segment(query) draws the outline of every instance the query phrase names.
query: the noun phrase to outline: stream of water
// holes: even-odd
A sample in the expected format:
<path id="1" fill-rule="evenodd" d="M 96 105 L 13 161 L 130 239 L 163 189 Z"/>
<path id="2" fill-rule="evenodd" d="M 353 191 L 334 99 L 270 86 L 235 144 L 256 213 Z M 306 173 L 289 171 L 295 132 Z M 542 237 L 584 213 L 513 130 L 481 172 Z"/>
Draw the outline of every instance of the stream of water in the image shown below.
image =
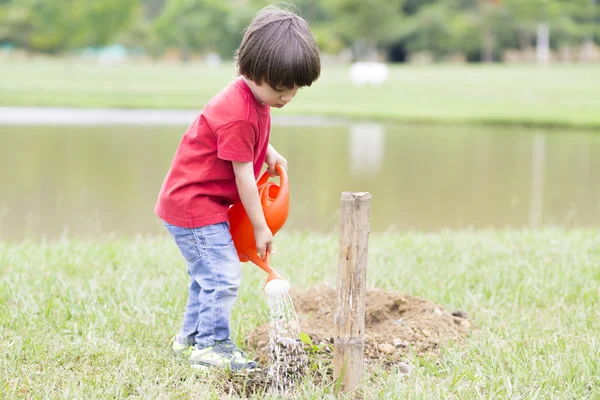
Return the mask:
<path id="1" fill-rule="evenodd" d="M 269 339 L 270 349 L 269 354 L 271 364 L 269 370 L 269 376 L 272 382 L 271 389 L 275 393 L 287 394 L 294 390 L 296 379 L 304 374 L 308 364 L 308 359 L 300 339 L 300 324 L 291 298 L 287 290 L 269 294 L 267 298 L 270 311 L 270 328 Z"/>

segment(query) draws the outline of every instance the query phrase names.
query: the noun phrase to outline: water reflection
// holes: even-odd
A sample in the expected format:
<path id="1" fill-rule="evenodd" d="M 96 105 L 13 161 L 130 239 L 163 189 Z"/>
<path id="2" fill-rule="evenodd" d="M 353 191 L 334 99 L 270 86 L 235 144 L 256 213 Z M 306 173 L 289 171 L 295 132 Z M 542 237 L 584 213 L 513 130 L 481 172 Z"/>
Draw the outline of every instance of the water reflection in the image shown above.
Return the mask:
<path id="1" fill-rule="evenodd" d="M 443 229 L 518 227 L 565 226 L 600 226 L 600 135 L 588 132 L 543 132 L 520 129 L 468 127 L 463 126 L 385 125 L 361 123 L 353 126 L 334 124 L 321 127 L 313 126 L 276 125 L 271 138 L 275 147 L 288 158 L 292 197 L 290 216 L 285 229 L 337 230 L 341 191 L 368 191 L 372 193 L 371 224 L 373 232 L 391 229 L 433 231 Z M 66 233 L 72 236 L 94 236 L 113 232 L 118 235 L 164 232 L 152 209 L 159 189 L 185 126 L 149 127 L 116 126 L 106 127 L 83 126 L 0 126 L 0 239 L 47 236 L 54 237 Z"/>
<path id="2" fill-rule="evenodd" d="M 529 223 L 532 228 L 538 228 L 541 224 L 542 220 L 543 202 L 544 178 L 545 148 L 545 137 L 541 134 L 538 133 L 534 135 L 532 143 L 532 156 L 531 191 L 530 214 Z"/>
<path id="3" fill-rule="evenodd" d="M 350 126 L 350 151 L 350 163 L 349 167 L 351 175 L 356 178 L 363 177 L 368 178 L 376 176 L 380 169 L 382 164 L 384 152 L 384 125 L 375 123 L 355 123 Z"/>

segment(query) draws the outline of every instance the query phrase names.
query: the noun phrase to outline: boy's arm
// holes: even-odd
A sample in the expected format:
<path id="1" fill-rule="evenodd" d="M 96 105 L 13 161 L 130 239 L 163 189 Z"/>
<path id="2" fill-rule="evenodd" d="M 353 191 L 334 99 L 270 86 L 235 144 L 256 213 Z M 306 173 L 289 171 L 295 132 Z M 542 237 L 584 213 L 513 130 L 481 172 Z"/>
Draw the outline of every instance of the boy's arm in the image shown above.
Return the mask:
<path id="1" fill-rule="evenodd" d="M 232 162 L 235 175 L 238 192 L 243 206 L 253 226 L 256 242 L 256 246 L 261 259 L 265 258 L 265 251 L 273 252 L 273 236 L 266 222 L 257 189 L 252 162 L 243 163 L 237 162 Z"/>
<path id="2" fill-rule="evenodd" d="M 276 172 L 275 167 L 276 164 L 281 164 L 287 172 L 288 165 L 287 164 L 287 160 L 277 152 L 273 146 L 270 143 L 268 146 L 265 162 L 268 168 L 267 169 L 268 174 L 273 177 L 276 176 Z"/>

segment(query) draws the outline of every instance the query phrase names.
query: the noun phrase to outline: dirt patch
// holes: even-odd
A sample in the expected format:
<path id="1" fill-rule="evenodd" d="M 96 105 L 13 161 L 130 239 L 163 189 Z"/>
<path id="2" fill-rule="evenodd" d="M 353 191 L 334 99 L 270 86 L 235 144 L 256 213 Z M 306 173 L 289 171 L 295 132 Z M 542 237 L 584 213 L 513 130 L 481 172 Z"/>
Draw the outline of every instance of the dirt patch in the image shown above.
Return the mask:
<path id="1" fill-rule="evenodd" d="M 450 312 L 430 301 L 407 295 L 375 289 L 367 290 L 365 326 L 365 360 L 369 362 L 374 361 L 382 361 L 386 364 L 391 365 L 402 359 L 403 354 L 414 352 L 418 354 L 436 353 L 445 345 L 451 342 L 459 342 L 471 331 L 471 325 L 465 312 L 461 311 Z M 337 298 L 337 294 L 333 288 L 321 286 L 302 292 L 293 289 L 290 293 L 300 321 L 301 331 L 307 334 L 315 345 L 322 345 L 323 352 L 331 353 L 335 333 L 334 316 Z M 255 351 L 259 359 L 264 363 L 268 360 L 269 343 L 269 325 L 265 324 L 254 331 L 247 338 L 248 349 Z"/>
<path id="2" fill-rule="evenodd" d="M 462 342 L 472 329 L 466 313 L 458 310 L 450 312 L 433 302 L 416 297 L 377 289 L 367 290 L 365 325 L 365 359 L 367 370 L 382 367 L 387 370 L 394 368 L 402 374 L 410 373 L 411 366 L 403 362 L 404 355 L 413 352 L 420 355 L 436 355 L 442 347 L 452 342 Z M 298 380 L 309 374 L 312 382 L 317 386 L 331 385 L 333 373 L 332 358 L 335 329 L 333 320 L 338 296 L 334 288 L 319 286 L 305 291 L 291 290 L 290 294 L 300 321 L 300 330 L 309 336 L 312 344 L 303 344 L 308 357 L 309 367 L 297 374 Z M 269 361 L 269 323 L 255 329 L 246 339 L 246 348 L 254 352 L 263 369 L 247 377 L 231 376 L 224 388 L 225 393 L 234 393 L 242 397 L 267 393 L 274 384 L 268 373 Z"/>

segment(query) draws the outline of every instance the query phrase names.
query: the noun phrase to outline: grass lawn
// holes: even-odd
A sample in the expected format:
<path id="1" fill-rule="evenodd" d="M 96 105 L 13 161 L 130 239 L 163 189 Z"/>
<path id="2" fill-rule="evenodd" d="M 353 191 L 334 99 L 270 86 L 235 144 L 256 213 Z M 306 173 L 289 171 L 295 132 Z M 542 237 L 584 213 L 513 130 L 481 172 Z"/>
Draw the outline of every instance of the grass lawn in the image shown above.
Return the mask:
<path id="1" fill-rule="evenodd" d="M 464 122 L 600 128 L 600 68 L 596 65 L 554 65 L 543 67 L 532 65 L 513 66 L 507 65 L 470 65 L 392 66 L 388 82 L 380 87 L 354 87 L 349 80 L 348 66 L 324 65 L 321 78 L 310 88 L 303 89 L 291 105 L 282 110 L 274 110 L 274 114 L 308 114 L 416 122 Z M 236 74 L 233 65 L 210 67 L 201 65 L 149 64 L 102 65 L 78 63 L 64 60 L 52 61 L 46 60 L 8 61 L 0 61 L 0 106 L 59 106 L 63 107 L 126 108 L 199 109 Z"/>
<path id="2" fill-rule="evenodd" d="M 600 398 L 600 231 L 547 229 L 539 231 L 444 232 L 437 234 L 405 233 L 372 234 L 370 238 L 368 286 L 420 296 L 451 309 L 466 310 L 476 328 L 464 346 L 450 345 L 437 360 L 409 355 L 405 358 L 416 367 L 408 378 L 378 370 L 366 376 L 363 388 L 369 399 L 564 399 Z M 3 398 L 164 398 L 222 398 L 218 376 L 199 375 L 185 365 L 170 359 L 169 338 L 178 330 L 186 296 L 186 276 L 179 252 L 169 237 L 118 240 L 0 243 L 0 392 Z M 336 281 L 337 236 L 282 232 L 275 238 L 278 252 L 273 262 L 297 289 Z M 231 323 L 237 342 L 268 318 L 268 309 L 261 289 L 266 274 L 250 264 L 244 268 L 244 281 Z M 304 381 L 301 387 L 303 399 L 333 398 L 333 388 Z"/>

